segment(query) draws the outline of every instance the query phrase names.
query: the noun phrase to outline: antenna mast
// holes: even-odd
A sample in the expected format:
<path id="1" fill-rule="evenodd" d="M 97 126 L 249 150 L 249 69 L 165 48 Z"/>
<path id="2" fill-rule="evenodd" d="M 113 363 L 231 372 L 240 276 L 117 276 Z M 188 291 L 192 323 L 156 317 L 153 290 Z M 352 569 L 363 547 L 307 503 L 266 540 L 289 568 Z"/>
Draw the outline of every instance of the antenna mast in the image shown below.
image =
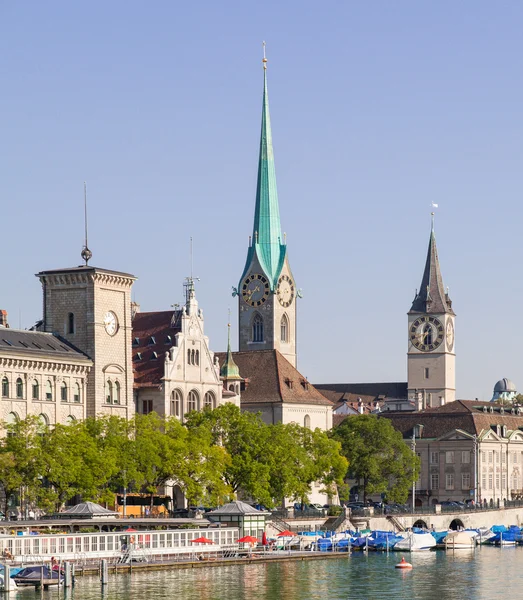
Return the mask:
<path id="1" fill-rule="evenodd" d="M 88 266 L 88 262 L 92 257 L 92 253 L 88 247 L 88 231 L 87 208 L 87 198 L 86 187 L 86 183 L 84 180 L 84 214 L 85 236 L 85 242 L 81 254 L 82 259 L 85 261 L 85 266 Z"/>

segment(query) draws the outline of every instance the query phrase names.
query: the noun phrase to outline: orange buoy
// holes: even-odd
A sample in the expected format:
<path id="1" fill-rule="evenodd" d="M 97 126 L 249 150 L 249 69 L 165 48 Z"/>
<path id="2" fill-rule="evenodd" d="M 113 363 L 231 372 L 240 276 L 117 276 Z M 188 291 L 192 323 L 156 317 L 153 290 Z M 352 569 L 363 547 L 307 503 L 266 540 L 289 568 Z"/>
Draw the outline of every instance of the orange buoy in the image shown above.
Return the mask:
<path id="1" fill-rule="evenodd" d="M 395 568 L 400 569 L 412 569 L 413 567 L 411 563 L 406 562 L 404 557 L 402 557 L 402 559 L 399 563 L 395 565 Z"/>

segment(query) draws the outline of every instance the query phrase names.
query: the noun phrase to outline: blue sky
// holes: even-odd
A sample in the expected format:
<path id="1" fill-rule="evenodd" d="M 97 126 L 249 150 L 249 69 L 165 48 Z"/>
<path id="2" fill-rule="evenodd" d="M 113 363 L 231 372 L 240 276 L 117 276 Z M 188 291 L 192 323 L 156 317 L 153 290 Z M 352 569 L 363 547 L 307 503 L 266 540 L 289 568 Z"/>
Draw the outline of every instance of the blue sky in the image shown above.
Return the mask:
<path id="1" fill-rule="evenodd" d="M 226 343 L 227 310 L 232 309 L 233 335 L 236 339 L 237 302 L 230 294 L 243 269 L 253 217 L 262 94 L 261 41 L 267 40 L 269 91 L 282 224 L 296 281 L 304 296 L 299 305 L 299 369 L 313 382 L 406 380 L 407 311 L 421 280 L 430 230 L 430 203 L 438 203 L 436 234 L 443 275 L 456 309 L 457 393 L 460 398 L 489 398 L 496 379 L 509 376 L 523 390 L 521 295 L 523 162 L 523 4 L 514 2 L 456 1 L 422 2 L 415 0 L 352 2 L 110 2 L 20 1 L 0 1 L 0 172 L 2 277 L 0 308 L 8 309 L 12 326 L 28 327 L 41 317 L 41 289 L 33 274 L 40 270 L 79 265 L 83 233 L 83 180 L 88 183 L 91 264 L 137 274 L 134 296 L 144 310 L 161 310 L 182 299 L 182 281 L 190 271 L 189 238 L 194 238 L 194 273 L 201 278 L 197 291 L 213 350 L 222 350 Z"/>

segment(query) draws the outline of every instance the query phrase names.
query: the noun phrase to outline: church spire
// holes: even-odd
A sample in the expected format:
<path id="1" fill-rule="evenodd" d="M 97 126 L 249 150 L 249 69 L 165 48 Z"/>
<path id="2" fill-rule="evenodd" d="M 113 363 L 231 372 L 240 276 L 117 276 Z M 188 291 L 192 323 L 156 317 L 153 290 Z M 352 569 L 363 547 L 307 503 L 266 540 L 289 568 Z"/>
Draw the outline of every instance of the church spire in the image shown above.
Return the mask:
<path id="1" fill-rule="evenodd" d="M 256 254 L 261 266 L 271 283 L 271 287 L 274 288 L 282 268 L 285 256 L 285 245 L 281 230 L 274 158 L 267 86 L 267 60 L 265 56 L 265 42 L 263 59 L 264 79 L 264 85 L 262 109 L 262 117 L 255 210 L 252 239 L 252 245 L 250 249 L 246 267 L 247 269 L 253 254 Z"/>
<path id="2" fill-rule="evenodd" d="M 226 359 L 220 370 L 220 374 L 221 378 L 227 381 L 234 380 L 240 380 L 242 379 L 239 372 L 239 369 L 233 358 L 231 347 L 230 332 L 231 326 L 228 322 L 228 343 L 227 350 Z"/>
<path id="3" fill-rule="evenodd" d="M 424 272 L 419 292 L 416 295 L 409 312 L 414 313 L 439 314 L 446 313 L 454 315 L 452 304 L 448 294 L 445 290 L 441 273 L 436 244 L 434 229 L 434 221 L 432 212 L 431 230 L 428 250 Z"/>

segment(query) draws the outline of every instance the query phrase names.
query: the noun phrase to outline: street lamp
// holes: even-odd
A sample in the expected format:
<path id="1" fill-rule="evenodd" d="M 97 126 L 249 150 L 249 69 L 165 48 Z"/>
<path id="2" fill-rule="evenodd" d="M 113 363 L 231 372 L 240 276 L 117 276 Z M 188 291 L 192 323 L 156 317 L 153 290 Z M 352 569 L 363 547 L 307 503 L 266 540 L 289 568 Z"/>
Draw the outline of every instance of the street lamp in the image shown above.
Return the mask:
<path id="1" fill-rule="evenodd" d="M 414 469 L 413 472 L 412 493 L 412 512 L 414 515 L 415 511 L 415 498 L 416 482 L 414 476 Z M 415 432 L 414 430 L 412 437 L 411 448 L 413 453 L 413 457 L 415 457 L 416 441 L 415 436 Z M 414 465 L 414 460 L 413 463 Z"/>

